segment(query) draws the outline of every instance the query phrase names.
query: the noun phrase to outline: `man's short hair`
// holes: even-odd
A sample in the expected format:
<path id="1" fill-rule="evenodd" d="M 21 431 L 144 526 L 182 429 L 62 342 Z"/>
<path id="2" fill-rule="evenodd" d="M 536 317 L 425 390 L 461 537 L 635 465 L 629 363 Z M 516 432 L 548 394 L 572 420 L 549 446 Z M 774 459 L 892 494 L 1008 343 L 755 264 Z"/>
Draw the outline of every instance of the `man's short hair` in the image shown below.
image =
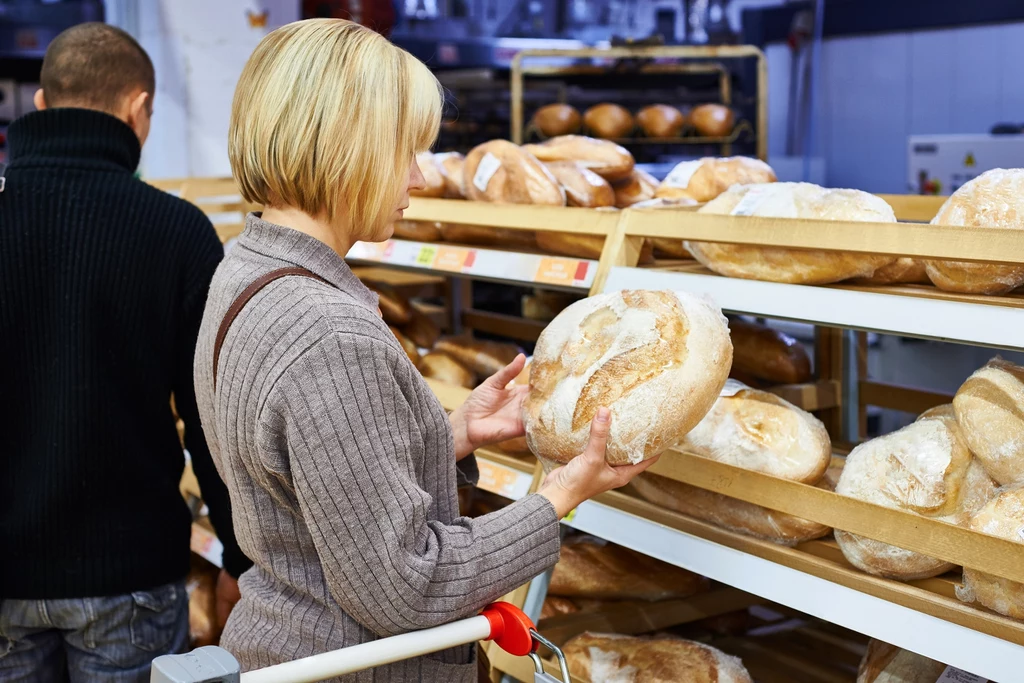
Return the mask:
<path id="1" fill-rule="evenodd" d="M 104 23 L 91 22 L 77 25 L 62 32 L 50 43 L 43 61 L 40 83 L 48 107 L 85 107 L 112 113 L 116 112 L 124 98 L 136 89 L 149 93 L 151 102 L 155 87 L 155 72 L 149 56 L 131 36 L 122 30 Z"/>

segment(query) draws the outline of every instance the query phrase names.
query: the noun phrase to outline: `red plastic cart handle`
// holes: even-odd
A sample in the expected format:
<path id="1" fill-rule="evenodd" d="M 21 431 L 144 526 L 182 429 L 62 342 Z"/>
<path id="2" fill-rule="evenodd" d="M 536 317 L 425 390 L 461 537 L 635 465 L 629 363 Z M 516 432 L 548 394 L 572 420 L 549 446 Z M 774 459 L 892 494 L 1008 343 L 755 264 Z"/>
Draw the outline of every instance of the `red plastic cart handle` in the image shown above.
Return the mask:
<path id="1" fill-rule="evenodd" d="M 537 650 L 538 644 L 533 638 L 531 632 L 534 628 L 534 624 L 522 610 L 507 602 L 497 602 L 487 606 L 481 614 L 487 618 L 492 631 L 487 639 L 493 641 L 503 650 L 514 656 L 526 656 Z"/>

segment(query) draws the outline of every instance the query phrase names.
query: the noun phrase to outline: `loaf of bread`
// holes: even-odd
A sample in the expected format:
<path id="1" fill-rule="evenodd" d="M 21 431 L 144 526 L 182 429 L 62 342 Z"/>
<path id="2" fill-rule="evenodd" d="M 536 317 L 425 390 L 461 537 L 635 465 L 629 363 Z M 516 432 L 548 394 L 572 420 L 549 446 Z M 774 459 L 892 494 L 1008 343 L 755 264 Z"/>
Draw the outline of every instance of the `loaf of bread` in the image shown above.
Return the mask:
<path id="1" fill-rule="evenodd" d="M 530 374 L 530 392 L 524 404 L 523 415 L 530 450 L 545 462 L 565 463 L 583 452 L 588 440 L 591 422 L 599 407 L 611 410 L 611 422 L 605 457 L 612 464 L 638 463 L 676 445 L 709 412 L 726 380 L 733 356 L 726 321 L 720 310 L 706 300 L 683 292 L 628 290 L 590 297 L 567 307 L 541 334 L 536 345 Z"/>
<path id="2" fill-rule="evenodd" d="M 1024 484 L 1024 367 L 996 357 L 969 377 L 956 393 L 953 402 L 954 411 L 968 446 L 992 478 L 1002 485 Z"/>
<path id="3" fill-rule="evenodd" d="M 434 242 L 442 239 L 442 224 L 437 222 L 432 222 L 399 220 L 394 225 L 393 238 L 422 242 Z"/>
<path id="4" fill-rule="evenodd" d="M 686 123 L 686 118 L 677 108 L 662 104 L 655 104 L 643 108 L 636 114 L 636 122 L 647 137 L 659 138 L 678 137 Z"/>
<path id="5" fill-rule="evenodd" d="M 435 379 L 442 382 L 471 389 L 476 386 L 476 376 L 467 368 L 447 354 L 437 351 L 430 351 L 420 358 L 419 370 L 424 377 Z"/>
<path id="6" fill-rule="evenodd" d="M 811 377 L 811 362 L 807 351 L 797 340 L 782 332 L 765 325 L 747 321 L 740 318 L 730 318 L 729 325 L 733 347 L 733 373 L 750 376 L 776 384 L 793 384 L 807 382 Z"/>
<path id="7" fill-rule="evenodd" d="M 596 260 L 600 258 L 605 242 L 605 236 L 579 233 L 568 233 L 544 231 L 537 231 L 536 236 L 536 242 L 538 247 L 545 252 L 579 258 Z M 649 265 L 654 262 L 653 247 L 650 240 L 644 240 L 639 257 L 638 265 Z"/>
<path id="8" fill-rule="evenodd" d="M 549 138 L 563 135 L 574 134 L 579 131 L 582 121 L 580 113 L 571 105 L 559 103 L 542 106 L 535 114 L 533 118 L 533 124 L 541 133 L 545 137 Z"/>
<path id="9" fill-rule="evenodd" d="M 754 245 L 743 245 L 687 241 L 686 246 L 701 263 L 717 273 L 731 277 L 800 284 L 825 284 L 873 274 L 876 270 L 893 262 L 894 256 L 782 248 Z M 787 218 L 814 218 L 826 220 L 865 221 L 880 223 L 897 223 L 892 208 L 880 197 L 857 190 L 828 189 L 807 183 L 772 183 L 767 184 L 735 186 L 701 208 L 698 213 Z"/>
<path id="10" fill-rule="evenodd" d="M 493 140 L 477 146 L 466 156 L 463 172 L 467 199 L 497 203 L 554 205 L 563 207 L 566 202 L 565 192 L 559 183 L 538 159 L 522 148 L 506 140 Z"/>
<path id="11" fill-rule="evenodd" d="M 776 174 L 769 165 L 758 159 L 746 157 L 731 157 L 723 158 L 705 157 L 697 160 L 681 162 L 674 167 L 655 191 L 655 197 L 670 199 L 682 197 L 690 198 L 699 203 L 711 201 L 734 185 L 742 185 L 758 183 L 771 183 L 777 180 Z"/>
<path id="12" fill-rule="evenodd" d="M 937 225 L 961 226 L 977 230 L 996 228 L 1024 230 L 1024 169 L 992 169 L 967 182 L 948 198 L 930 223 Z M 930 260 L 926 262 L 927 275 L 938 288 L 948 291 L 981 294 L 1003 294 L 1024 285 L 1024 264 L 1007 265 L 971 262 Z"/>
<path id="13" fill-rule="evenodd" d="M 543 620 L 575 613 L 579 612 L 579 609 L 574 602 L 566 598 L 550 595 L 548 595 L 543 602 L 540 619 Z"/>
<path id="14" fill-rule="evenodd" d="M 735 117 L 733 111 L 728 107 L 718 104 L 706 104 L 695 107 L 690 113 L 690 122 L 700 136 L 709 137 L 724 137 L 730 135 L 735 125 Z"/>
<path id="15" fill-rule="evenodd" d="M 573 161 L 594 172 L 609 181 L 614 182 L 628 178 L 633 170 L 635 163 L 633 156 L 628 150 L 612 142 L 579 135 L 567 135 L 551 139 L 539 144 L 524 145 L 523 149 L 543 162 Z"/>
<path id="16" fill-rule="evenodd" d="M 673 259 L 692 259 L 693 257 L 681 239 L 663 238 L 648 238 L 653 247 L 653 253 L 656 258 Z M 663 198 L 657 198 L 640 201 L 631 206 L 635 209 L 672 210 L 683 210 L 690 211 L 695 209 L 697 202 L 689 197 L 679 197 L 671 199 Z"/>
<path id="17" fill-rule="evenodd" d="M 448 152 L 446 153 L 436 154 L 435 158 L 440 164 L 445 173 L 445 191 L 444 195 L 446 198 L 461 199 L 465 198 L 464 176 L 463 172 L 465 160 L 464 156 L 460 153 L 456 152 Z"/>
<path id="18" fill-rule="evenodd" d="M 413 196 L 430 197 L 436 198 L 444 196 L 446 188 L 446 175 L 443 167 L 431 152 L 423 152 L 416 155 L 416 160 L 425 181 L 425 187 L 421 189 L 410 189 L 409 194 Z"/>
<path id="19" fill-rule="evenodd" d="M 391 325 L 401 326 L 410 322 L 413 314 L 413 307 L 407 298 L 386 284 L 380 283 L 366 283 L 367 287 L 378 295 L 378 305 L 384 321 Z"/>
<path id="20" fill-rule="evenodd" d="M 709 589 L 710 583 L 706 578 L 670 564 L 664 563 L 649 556 L 595 537 L 582 535 L 569 537 L 562 543 L 560 560 L 553 570 L 549 587 L 549 594 L 562 597 L 607 600 L 639 600 L 654 601 L 689 597 Z"/>
<path id="21" fill-rule="evenodd" d="M 872 639 L 860 664 L 856 683 L 936 683 L 946 669 L 946 665 L 879 640 Z"/>
<path id="22" fill-rule="evenodd" d="M 435 345 L 432 350 L 447 354 L 483 379 L 487 378 L 501 370 L 515 359 L 520 352 L 519 348 L 513 344 L 494 341 L 452 337 L 439 340 Z"/>
<path id="23" fill-rule="evenodd" d="M 405 335 L 395 327 L 389 326 L 390 331 L 392 332 L 415 367 L 418 367 L 420 362 L 420 355 L 417 346 Z"/>
<path id="24" fill-rule="evenodd" d="M 794 546 L 800 543 L 826 536 L 833 530 L 828 526 L 677 481 L 645 472 L 633 479 L 632 485 L 637 494 L 652 504 L 746 535 L 784 545 Z M 840 473 L 839 468 L 830 468 L 816 486 L 825 490 L 833 490 Z"/>
<path id="25" fill-rule="evenodd" d="M 553 175 L 561 184 L 565 190 L 569 206 L 592 208 L 613 206 L 615 202 L 615 195 L 610 184 L 599 175 L 577 162 L 569 161 L 558 161 L 545 164 Z"/>
<path id="26" fill-rule="evenodd" d="M 453 224 L 441 224 L 441 235 L 445 241 L 461 244 L 479 246 L 496 247 L 515 250 L 529 250 L 538 247 L 534 231 L 471 225 Z"/>
<path id="27" fill-rule="evenodd" d="M 417 308 L 412 307 L 409 322 L 404 325 L 398 326 L 401 332 L 407 336 L 418 348 L 431 349 L 435 344 L 440 336 L 440 329 L 436 322 Z"/>
<path id="28" fill-rule="evenodd" d="M 853 284 L 880 285 L 911 284 L 927 284 L 929 280 L 924 262 L 916 259 L 901 257 L 895 261 L 877 270 L 871 276 L 855 279 Z"/>
<path id="29" fill-rule="evenodd" d="M 583 116 L 583 123 L 585 128 L 594 135 L 601 138 L 622 138 L 631 134 L 635 126 L 633 117 L 627 109 L 618 105 L 610 103 L 601 103 L 586 110 Z"/>
<path id="30" fill-rule="evenodd" d="M 990 574 L 968 567 L 963 568 L 963 585 L 957 587 L 956 594 L 961 601 L 968 603 L 976 602 L 996 612 L 1015 619 L 1024 619 L 1024 584 Z M 977 512 L 970 521 L 969 528 L 977 532 L 1020 543 L 1024 542 L 1024 488 L 1017 486 L 1002 491 Z"/>
<path id="31" fill-rule="evenodd" d="M 995 494 L 995 484 L 971 454 L 954 419 L 937 411 L 897 431 L 859 445 L 849 455 L 837 486 L 837 493 L 894 509 L 899 509 L 962 526 Z M 948 562 L 836 529 L 835 537 L 847 561 L 865 572 L 892 579 L 911 580 L 935 576 L 951 569 L 953 565 Z"/>
<path id="32" fill-rule="evenodd" d="M 753 683 L 741 660 L 702 643 L 671 637 L 634 637 L 611 634 L 584 633 L 568 641 L 562 648 L 571 676 L 592 683 L 732 683 Z"/>
<path id="33" fill-rule="evenodd" d="M 613 186 L 616 207 L 625 208 L 646 200 L 653 199 L 658 183 L 654 177 L 645 171 L 634 167 L 629 176 L 616 182 Z"/>

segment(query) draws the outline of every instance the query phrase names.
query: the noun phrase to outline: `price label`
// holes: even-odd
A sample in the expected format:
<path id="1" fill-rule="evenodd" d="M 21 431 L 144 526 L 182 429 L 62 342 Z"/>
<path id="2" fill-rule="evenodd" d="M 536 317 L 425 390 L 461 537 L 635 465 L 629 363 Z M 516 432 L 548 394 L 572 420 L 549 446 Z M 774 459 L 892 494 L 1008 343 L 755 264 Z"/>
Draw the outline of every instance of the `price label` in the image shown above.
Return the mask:
<path id="1" fill-rule="evenodd" d="M 424 267 L 432 267 L 438 251 L 437 247 L 431 245 L 427 245 L 420 248 L 415 261 L 417 265 Z"/>
<path id="2" fill-rule="evenodd" d="M 470 251 L 465 249 L 454 247 L 441 246 L 437 248 L 437 254 L 433 264 L 434 268 L 451 272 L 461 272 L 466 265 Z"/>
<path id="3" fill-rule="evenodd" d="M 972 674 L 963 671 L 952 666 L 948 666 L 936 681 L 936 683 L 988 683 L 988 679 Z"/>
<path id="4" fill-rule="evenodd" d="M 515 498 L 516 485 L 519 475 L 511 469 L 482 459 L 478 459 L 479 481 L 478 486 L 483 489 L 508 498 Z"/>
<path id="5" fill-rule="evenodd" d="M 571 523 L 575 518 L 577 514 L 578 508 L 574 508 L 561 520 L 565 523 Z"/>
<path id="6" fill-rule="evenodd" d="M 534 281 L 549 284 L 571 286 L 585 279 L 589 266 L 589 262 L 562 258 L 550 257 L 544 257 L 539 260 L 537 270 L 534 276 Z"/>

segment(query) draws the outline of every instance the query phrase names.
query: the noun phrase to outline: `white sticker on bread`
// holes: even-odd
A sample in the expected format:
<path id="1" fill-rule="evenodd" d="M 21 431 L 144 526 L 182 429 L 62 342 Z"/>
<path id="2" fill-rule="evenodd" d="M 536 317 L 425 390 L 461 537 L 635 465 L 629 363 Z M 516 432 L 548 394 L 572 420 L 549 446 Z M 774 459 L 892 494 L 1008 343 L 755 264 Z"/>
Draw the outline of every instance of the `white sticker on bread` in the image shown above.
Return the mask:
<path id="1" fill-rule="evenodd" d="M 473 179 L 474 186 L 481 192 L 485 192 L 490 181 L 501 165 L 501 161 L 491 153 L 489 152 L 484 155 L 479 164 Z"/>
<path id="2" fill-rule="evenodd" d="M 662 185 L 666 187 L 673 187 L 683 189 L 687 188 L 692 177 L 703 164 L 703 159 L 678 163 L 663 181 Z"/>
<path id="3" fill-rule="evenodd" d="M 951 666 L 947 666 L 945 670 L 936 681 L 936 683 L 988 683 L 988 679 L 972 674 L 966 672 Z"/>
<path id="4" fill-rule="evenodd" d="M 745 194 L 735 206 L 729 214 L 736 216 L 749 216 L 754 214 L 764 201 L 774 194 L 779 189 L 771 184 L 766 184 L 750 187 Z"/>
<path id="5" fill-rule="evenodd" d="M 730 397 L 734 396 L 741 391 L 748 390 L 750 387 L 739 381 L 731 378 L 727 379 L 720 393 L 720 397 Z"/>

